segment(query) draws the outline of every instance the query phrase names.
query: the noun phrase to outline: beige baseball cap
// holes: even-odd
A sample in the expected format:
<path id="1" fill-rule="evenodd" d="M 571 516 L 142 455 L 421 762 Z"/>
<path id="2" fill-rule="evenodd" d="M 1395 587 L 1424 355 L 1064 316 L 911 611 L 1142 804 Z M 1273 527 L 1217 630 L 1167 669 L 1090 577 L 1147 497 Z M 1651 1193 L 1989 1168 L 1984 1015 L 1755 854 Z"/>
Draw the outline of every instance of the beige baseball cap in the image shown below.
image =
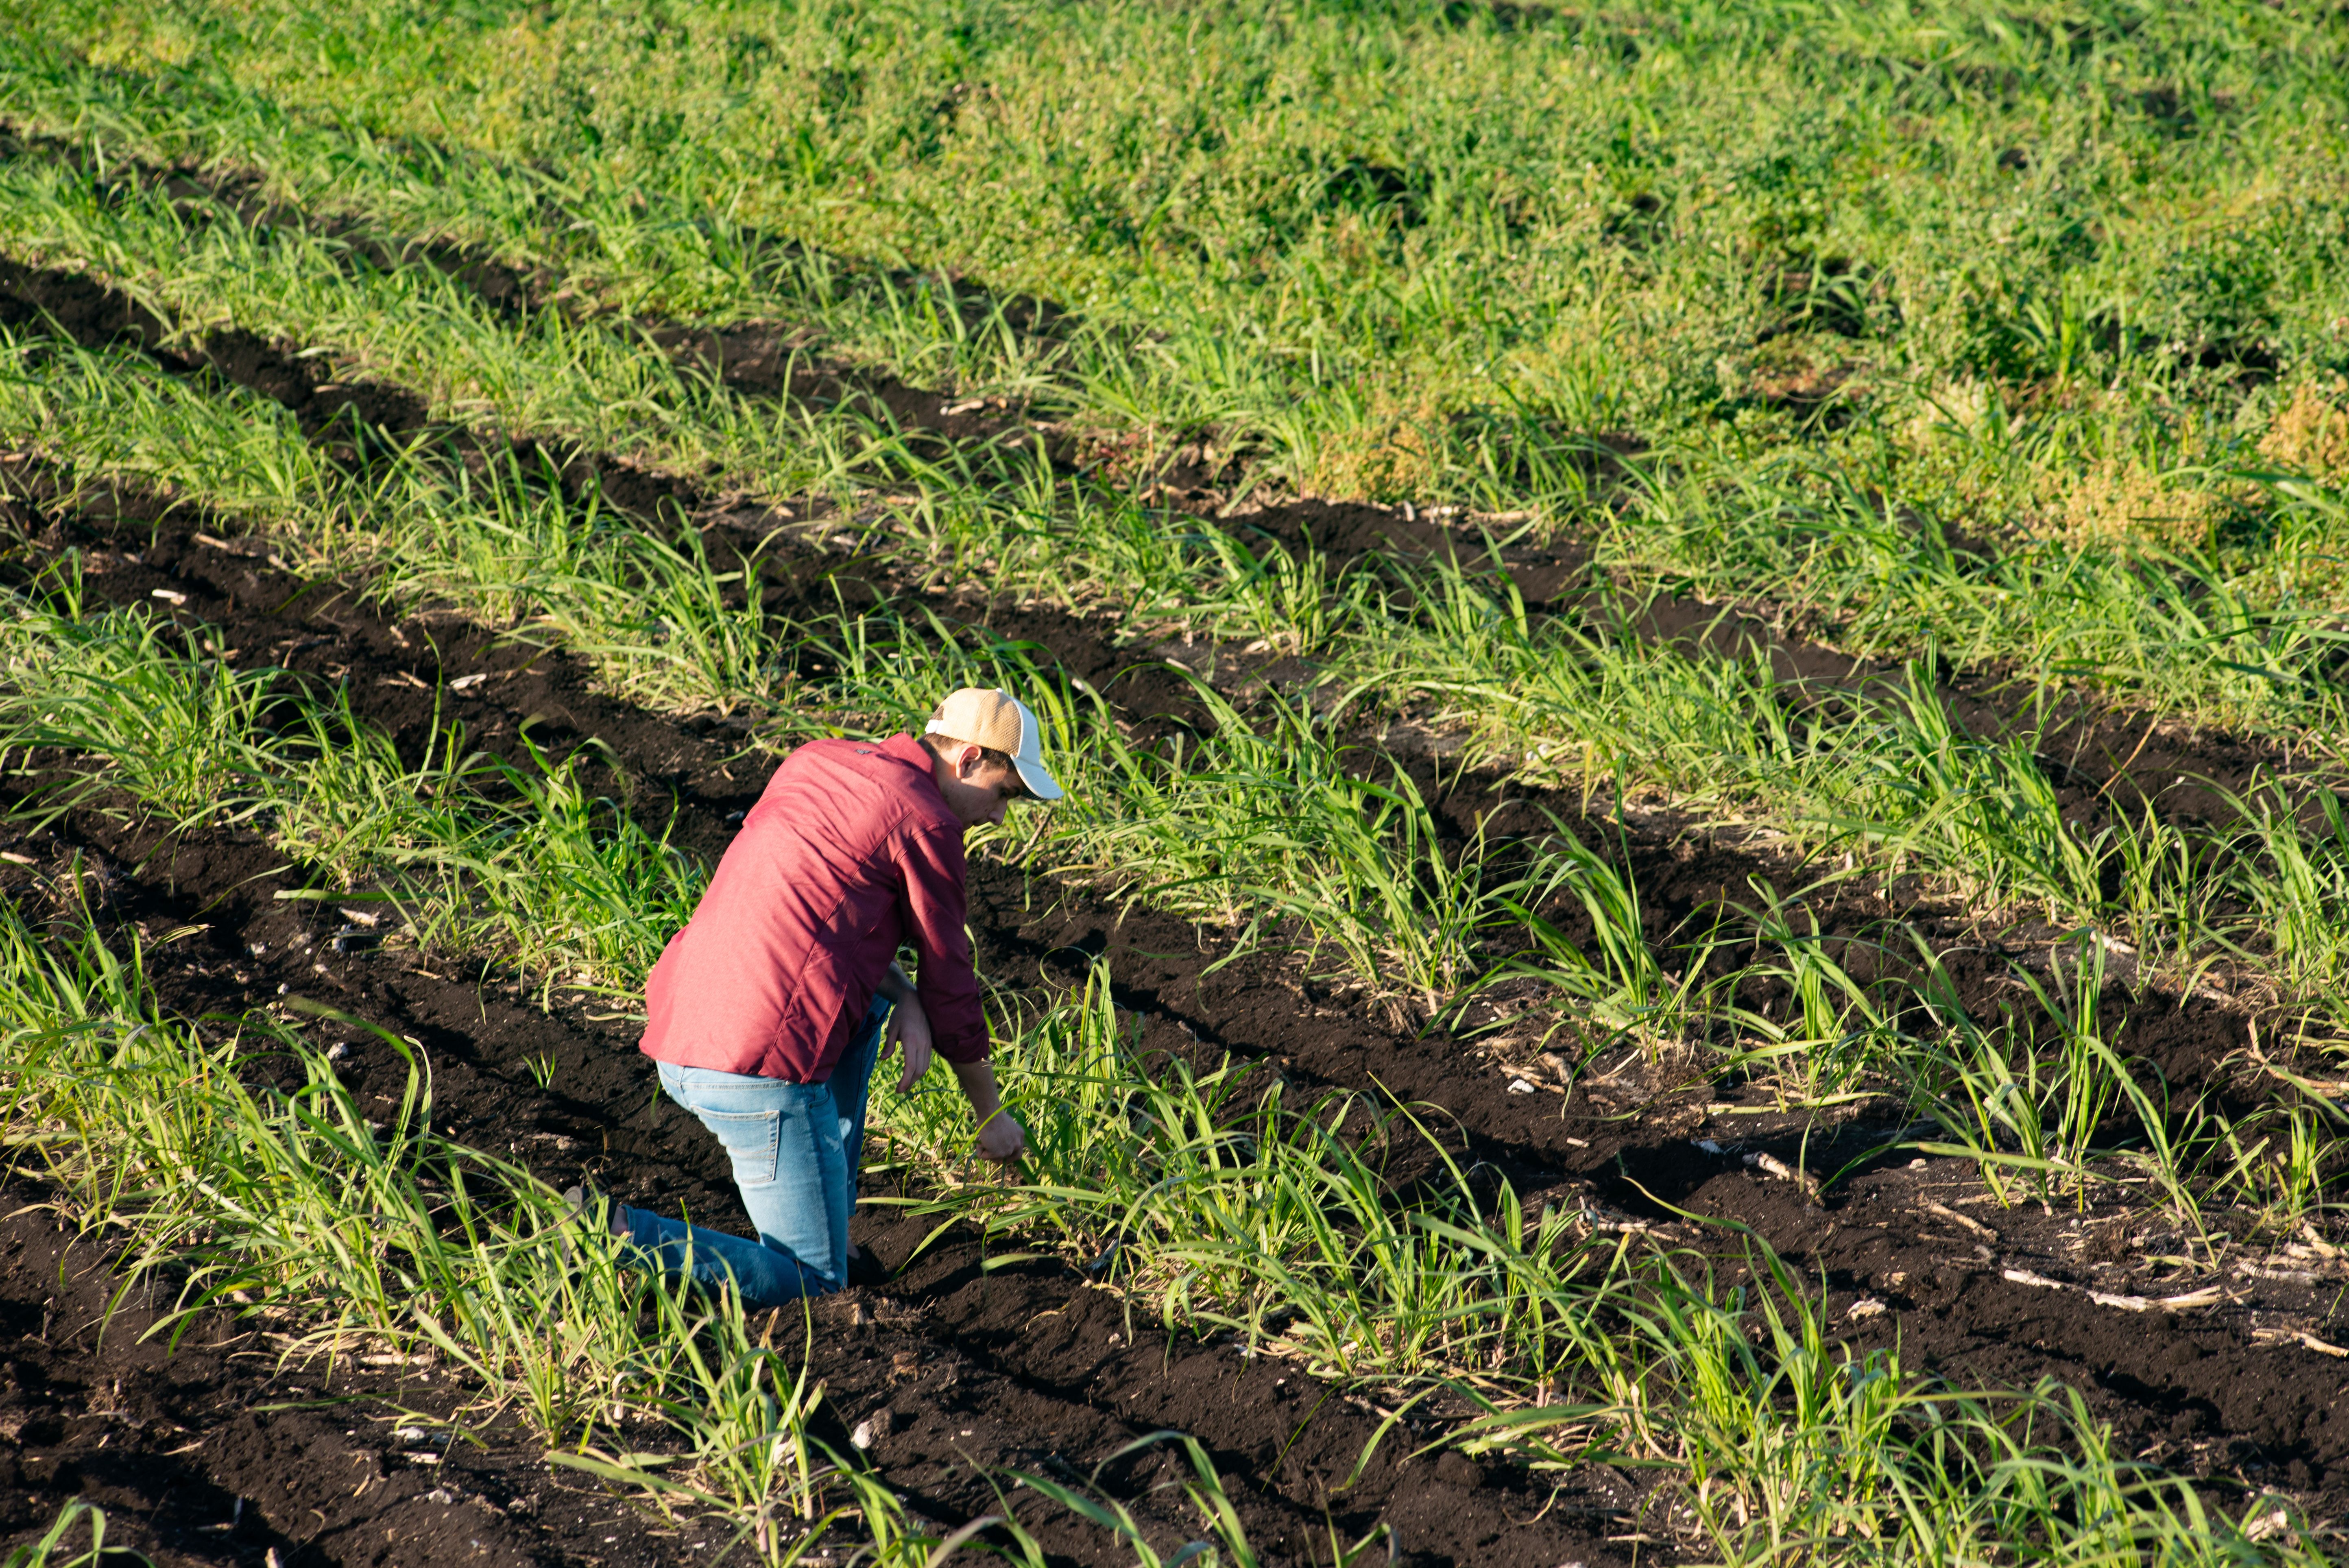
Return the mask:
<path id="1" fill-rule="evenodd" d="M 1031 709 L 1000 689 L 962 688 L 947 696 L 924 731 L 1009 754 L 1029 793 L 1041 800 L 1059 799 L 1065 792 L 1042 765 L 1040 744 L 1040 726 Z"/>

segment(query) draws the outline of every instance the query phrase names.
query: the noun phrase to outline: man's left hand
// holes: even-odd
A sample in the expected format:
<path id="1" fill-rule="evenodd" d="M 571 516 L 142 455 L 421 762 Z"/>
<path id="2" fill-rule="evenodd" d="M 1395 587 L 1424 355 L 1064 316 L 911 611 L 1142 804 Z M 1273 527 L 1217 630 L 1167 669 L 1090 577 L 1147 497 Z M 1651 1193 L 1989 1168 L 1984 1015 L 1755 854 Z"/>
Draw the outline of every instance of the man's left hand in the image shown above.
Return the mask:
<path id="1" fill-rule="evenodd" d="M 926 1018 L 918 1002 L 910 998 L 896 1004 L 892 1010 L 885 1044 L 901 1045 L 905 1057 L 898 1088 L 901 1093 L 909 1093 L 929 1069 L 935 1055 L 932 1037 Z"/>

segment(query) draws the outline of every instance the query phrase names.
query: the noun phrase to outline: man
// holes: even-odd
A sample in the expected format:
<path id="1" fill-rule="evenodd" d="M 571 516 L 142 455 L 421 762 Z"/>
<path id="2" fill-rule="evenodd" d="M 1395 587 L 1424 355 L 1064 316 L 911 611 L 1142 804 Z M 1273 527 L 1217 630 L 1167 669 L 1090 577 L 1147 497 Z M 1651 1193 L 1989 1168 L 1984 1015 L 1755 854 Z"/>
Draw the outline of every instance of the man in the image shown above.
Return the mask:
<path id="1" fill-rule="evenodd" d="M 694 1113 L 727 1149 L 756 1241 L 613 1204 L 609 1226 L 666 1268 L 713 1285 L 731 1274 L 748 1302 L 771 1305 L 842 1288 L 860 1258 L 849 1240 L 870 1075 L 888 1045 L 903 1045 L 900 1092 L 910 1091 L 939 1053 L 949 1062 L 978 1120 L 978 1152 L 1005 1161 L 1024 1150 L 1024 1131 L 999 1102 L 966 926 L 965 830 L 1002 820 L 1011 799 L 1057 799 L 1064 793 L 1042 765 L 1034 713 L 1003 691 L 963 688 L 938 705 L 920 738 L 905 733 L 881 743 L 823 740 L 802 746 L 781 763 L 725 855 L 688 923 L 669 944 L 647 981 L 648 1024 L 641 1041 L 668 1096 Z M 895 958 L 902 944 L 916 950 L 918 975 L 910 982 Z"/>

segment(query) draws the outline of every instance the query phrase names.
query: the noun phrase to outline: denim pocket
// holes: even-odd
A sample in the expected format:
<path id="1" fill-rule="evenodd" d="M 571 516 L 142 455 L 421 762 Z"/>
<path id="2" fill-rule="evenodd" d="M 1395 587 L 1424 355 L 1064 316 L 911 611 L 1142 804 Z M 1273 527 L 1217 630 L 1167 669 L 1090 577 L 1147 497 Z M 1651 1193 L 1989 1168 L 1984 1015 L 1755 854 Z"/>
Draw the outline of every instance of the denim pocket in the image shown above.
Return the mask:
<path id="1" fill-rule="evenodd" d="M 732 1161 L 736 1182 L 742 1187 L 768 1185 L 777 1179 L 781 1110 L 756 1112 L 720 1112 L 697 1109 L 696 1114 L 724 1145 Z"/>

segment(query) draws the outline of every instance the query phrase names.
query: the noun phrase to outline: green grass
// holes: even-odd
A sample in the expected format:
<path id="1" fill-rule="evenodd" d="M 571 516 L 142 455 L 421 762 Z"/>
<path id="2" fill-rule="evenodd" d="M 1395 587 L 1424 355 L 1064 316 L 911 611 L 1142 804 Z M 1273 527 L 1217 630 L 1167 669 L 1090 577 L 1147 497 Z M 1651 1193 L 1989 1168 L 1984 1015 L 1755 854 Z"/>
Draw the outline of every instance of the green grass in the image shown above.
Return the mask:
<path id="1" fill-rule="evenodd" d="M 1158 329 L 1166 414 L 1306 395 L 1318 423 L 1366 422 L 1381 394 L 1405 407 L 1564 411 L 1577 428 L 1649 428 L 1743 391 L 1713 361 L 1774 318 L 1819 336 L 1851 330 L 1870 370 L 2083 377 L 2176 346 L 2318 354 L 2339 285 L 2326 265 L 2339 231 L 2319 172 L 2339 153 L 2333 18 L 2320 13 L 2171 13 L 2085 4 L 2019 18 L 1955 4 L 1857 12 L 1805 4 L 1493 19 L 1430 4 L 1284 7 L 1266 15 L 1114 4 L 1083 10 L 976 0 L 893 13 L 822 3 L 752 16 L 715 5 L 540 12 L 485 4 L 419 32 L 388 7 L 77 5 L 30 12 L 9 87 L 21 114 L 190 158 L 255 165 L 289 194 L 555 265 L 616 304 L 718 315 L 822 297 L 785 239 L 854 261 L 972 272 L 998 290 L 1048 295 L 1104 326 Z"/>
<path id="2" fill-rule="evenodd" d="M 15 1548 L 0 1563 L 0 1568 L 98 1568 L 103 1563 L 146 1563 L 150 1560 L 123 1547 L 109 1547 L 106 1543 L 107 1517 L 103 1511 L 78 1499 L 65 1505 L 48 1529 L 38 1539 Z M 77 1534 L 87 1534 L 87 1549 L 78 1551 L 73 1542 Z"/>
<path id="3" fill-rule="evenodd" d="M 2220 944 L 2280 954 L 2295 988 L 2321 995 L 2323 964 L 2305 959 L 2344 920 L 2322 891 L 2326 842 L 2265 842 L 2240 873 L 2259 919 L 2222 931 L 2209 899 L 2234 853 L 2149 816 L 2085 833 L 2064 820 L 2029 732 L 1993 745 L 1958 731 L 1920 678 L 1900 695 L 1826 706 L 1755 665 L 1681 656 L 1565 617 L 1541 623 L 1448 566 L 1399 597 L 1361 572 L 1333 580 L 1315 558 L 1242 552 L 1209 531 L 1171 531 L 1131 502 L 1017 468 L 1000 478 L 947 476 L 910 547 L 950 582 L 983 571 L 1006 585 L 1111 609 L 1137 640 L 1170 627 L 1315 651 L 1361 719 L 1410 707 L 1441 726 L 1470 728 L 1499 760 L 1538 780 L 1619 781 L 1806 843 L 1855 846 L 1879 870 L 1923 870 L 1992 907 L 2038 903 L 2056 919 L 2098 924 L 2173 973 L 2189 974 Z M 422 450 L 388 456 L 362 480 L 336 467 L 271 407 L 157 375 L 135 360 L 22 344 L 0 386 L 0 415 L 79 477 L 131 477 L 260 520 L 321 568 L 357 573 L 394 603 L 445 603 L 588 656 L 616 692 L 657 706 L 774 715 L 771 738 L 900 722 L 947 673 L 1034 684 L 1017 658 L 951 649 L 936 627 L 871 619 L 802 627 L 773 623 L 686 528 L 664 538 L 514 462 L 474 473 Z M 1512 890 L 1469 860 L 1438 855 L 1408 787 L 1346 758 L 1327 718 L 1222 710 L 1212 750 L 1174 760 L 1120 745 L 1088 697 L 1071 694 L 1057 717 L 1099 766 L 1053 832 L 1056 864 L 1120 867 L 1117 888 L 1240 923 L 1286 914 L 1314 927 L 1361 974 L 1381 967 L 1424 1008 L 1471 977 L 1471 954 Z M 835 672 L 814 682 L 792 674 L 812 651 Z M 1299 779 L 1317 780 L 1303 813 L 1290 800 Z M 2208 658 L 2221 674 L 2238 664 L 2220 645 Z M 1248 820 L 1282 830 L 1233 836 Z"/>
<path id="4" fill-rule="evenodd" d="M 156 621 L 134 611 L 84 618 L 70 603 L 62 613 L 24 610 L 0 627 L 0 745 L 23 760 L 56 748 L 98 762 L 98 769 L 47 779 L 33 798 L 45 813 L 122 792 L 128 807 L 191 822 L 252 822 L 304 871 L 316 897 L 360 891 L 388 902 L 402 941 L 450 952 L 492 953 L 565 987 L 631 999 L 670 933 L 688 916 L 708 875 L 611 799 L 590 794 L 582 779 L 602 756 L 592 743 L 556 761 L 523 736 L 521 765 L 467 748 L 461 726 L 436 727 L 429 751 L 411 767 L 386 737 L 350 714 L 347 691 L 309 699 L 267 667 L 232 671 L 192 634 L 176 650 Z"/>

